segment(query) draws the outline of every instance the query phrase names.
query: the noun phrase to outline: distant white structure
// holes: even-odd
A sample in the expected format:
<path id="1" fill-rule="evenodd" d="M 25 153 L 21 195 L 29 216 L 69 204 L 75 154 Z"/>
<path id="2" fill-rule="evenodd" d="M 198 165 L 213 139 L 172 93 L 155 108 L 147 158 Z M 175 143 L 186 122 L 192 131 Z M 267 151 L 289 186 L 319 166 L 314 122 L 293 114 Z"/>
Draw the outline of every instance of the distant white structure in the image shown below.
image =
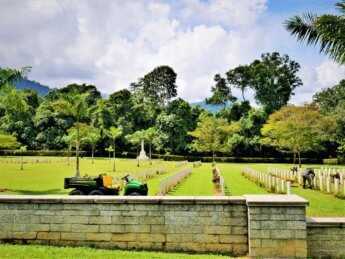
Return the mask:
<path id="1" fill-rule="evenodd" d="M 142 139 L 141 142 L 141 149 L 140 153 L 138 157 L 139 160 L 148 160 L 149 158 L 146 154 L 145 150 L 144 149 L 144 139 Z"/>

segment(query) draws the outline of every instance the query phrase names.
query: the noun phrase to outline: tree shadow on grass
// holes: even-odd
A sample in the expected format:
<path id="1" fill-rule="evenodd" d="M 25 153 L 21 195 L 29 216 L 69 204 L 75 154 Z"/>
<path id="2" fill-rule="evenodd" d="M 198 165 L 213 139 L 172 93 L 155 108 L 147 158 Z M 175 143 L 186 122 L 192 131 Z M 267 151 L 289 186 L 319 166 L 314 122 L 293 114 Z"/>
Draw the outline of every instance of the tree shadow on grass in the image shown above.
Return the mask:
<path id="1" fill-rule="evenodd" d="M 62 189 L 58 189 L 40 190 L 22 190 L 10 189 L 5 190 L 8 192 L 14 192 L 21 195 L 41 195 L 58 194 L 66 194 L 66 191 Z"/>

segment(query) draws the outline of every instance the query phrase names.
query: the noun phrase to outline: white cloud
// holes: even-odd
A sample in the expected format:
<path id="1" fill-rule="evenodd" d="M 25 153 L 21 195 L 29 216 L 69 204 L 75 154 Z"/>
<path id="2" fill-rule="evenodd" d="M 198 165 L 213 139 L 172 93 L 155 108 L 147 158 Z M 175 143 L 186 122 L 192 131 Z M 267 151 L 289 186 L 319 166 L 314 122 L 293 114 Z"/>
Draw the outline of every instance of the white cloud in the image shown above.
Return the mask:
<path id="1" fill-rule="evenodd" d="M 60 87 L 74 82 L 95 84 L 102 92 L 109 93 L 129 86 L 129 84 L 159 65 L 169 65 L 178 73 L 178 92 L 181 97 L 190 100 L 200 100 L 209 96 L 214 74 L 219 73 L 223 74 L 228 70 L 240 64 L 246 64 L 259 57 L 262 52 L 283 49 L 288 51 L 294 40 L 286 34 L 277 20 L 272 24 L 261 26 L 258 21 L 264 16 L 266 8 L 266 0 L 224 0 L 204 1 L 194 0 L 170 2 L 150 1 L 112 1 L 108 0 L 20 1 L 2 0 L 0 12 L 0 66 L 18 67 L 28 65 L 34 66 L 30 78 L 55 87 Z M 327 86 L 342 77 L 342 69 L 326 61 L 316 66 L 305 66 L 300 73 L 306 85 L 296 91 L 298 98 L 294 98 L 292 102 L 300 102 L 301 98 L 310 99 L 314 90 Z M 236 95 L 240 96 L 239 92 L 235 91 Z"/>

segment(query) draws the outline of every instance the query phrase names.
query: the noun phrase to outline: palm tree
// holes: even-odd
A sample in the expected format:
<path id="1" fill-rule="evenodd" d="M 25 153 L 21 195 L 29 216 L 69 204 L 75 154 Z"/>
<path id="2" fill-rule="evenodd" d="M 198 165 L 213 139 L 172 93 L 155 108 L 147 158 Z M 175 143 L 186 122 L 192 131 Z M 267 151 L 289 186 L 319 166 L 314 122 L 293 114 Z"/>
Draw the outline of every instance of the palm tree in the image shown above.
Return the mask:
<path id="1" fill-rule="evenodd" d="M 129 134 L 125 136 L 126 140 L 133 144 L 135 146 L 137 146 L 137 167 L 140 167 L 139 156 L 139 149 L 142 138 L 144 136 L 143 131 L 137 131 L 132 134 Z"/>
<path id="2" fill-rule="evenodd" d="M 27 146 L 21 146 L 19 150 L 18 151 L 21 155 L 21 170 L 23 170 L 23 166 L 24 162 L 23 157 L 23 152 L 24 154 L 27 150 Z"/>
<path id="3" fill-rule="evenodd" d="M 99 132 L 100 131 L 95 128 L 91 128 L 87 133 L 87 134 L 84 139 L 86 142 L 90 144 L 92 153 L 92 165 L 94 162 L 94 151 L 96 147 L 98 141 L 100 140 L 101 136 Z"/>
<path id="4" fill-rule="evenodd" d="M 108 133 L 111 138 L 113 142 L 113 172 L 115 172 L 115 144 L 116 138 L 118 138 L 121 134 L 122 136 L 122 130 L 119 126 L 119 128 L 117 128 L 113 126 L 111 127 L 110 128 Z"/>
<path id="5" fill-rule="evenodd" d="M 89 95 L 88 93 L 80 94 L 76 92 L 72 92 L 68 94 L 61 94 L 61 98 L 52 104 L 53 108 L 59 112 L 63 113 L 65 115 L 74 117 L 75 122 L 76 134 L 76 166 L 75 177 L 80 177 L 79 162 L 80 139 L 80 121 L 85 115 L 87 110 L 86 105 L 86 100 Z"/>
<path id="6" fill-rule="evenodd" d="M 62 141 L 66 143 L 67 147 L 67 164 L 69 167 L 70 163 L 70 154 L 73 147 L 73 145 L 75 142 L 75 138 L 74 134 L 67 134 L 69 135 L 65 135 L 62 137 Z"/>
<path id="7" fill-rule="evenodd" d="M 150 147 L 152 147 L 152 143 L 157 136 L 157 130 L 153 127 L 150 128 L 144 131 L 146 139 L 148 140 L 149 144 L 149 157 L 150 165 L 152 165 L 152 151 L 151 153 L 152 148 Z"/>
<path id="8" fill-rule="evenodd" d="M 11 85 L 22 78 L 27 76 L 27 74 L 31 71 L 31 67 L 27 66 L 19 69 L 1 68 L 0 66 L 0 90 L 5 87 Z"/>
<path id="9" fill-rule="evenodd" d="M 284 23 L 285 28 L 294 36 L 296 36 L 298 41 L 304 42 L 308 45 L 320 45 L 320 52 L 329 55 L 333 60 L 341 65 L 345 65 L 345 0 L 343 0 L 335 4 L 341 14 L 339 15 L 324 14 L 319 16 L 311 13 L 307 13 L 300 16 L 296 15 L 290 18 L 286 21 Z"/>

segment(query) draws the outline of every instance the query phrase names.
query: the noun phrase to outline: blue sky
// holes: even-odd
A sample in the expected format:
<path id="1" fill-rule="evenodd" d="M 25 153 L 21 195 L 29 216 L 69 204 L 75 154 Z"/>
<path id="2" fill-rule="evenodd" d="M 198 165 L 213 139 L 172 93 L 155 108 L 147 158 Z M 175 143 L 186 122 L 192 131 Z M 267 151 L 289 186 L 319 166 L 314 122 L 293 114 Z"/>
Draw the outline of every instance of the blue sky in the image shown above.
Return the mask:
<path id="1" fill-rule="evenodd" d="M 318 53 L 318 49 L 304 46 L 289 35 L 283 27 L 283 21 L 292 15 L 307 12 L 320 13 L 336 13 L 333 0 L 226 0 L 203 1 L 197 0 L 154 1 L 144 0 L 131 1 L 119 0 L 114 1 L 108 0 L 34 0 L 0 0 L 0 67 L 19 67 L 29 65 L 33 67 L 30 78 L 53 87 L 61 87 L 73 82 L 94 84 L 104 93 L 111 93 L 126 87 L 158 65 L 170 65 L 178 74 L 178 92 L 180 97 L 190 101 L 197 101 L 209 96 L 214 74 L 218 73 L 222 74 L 240 64 L 247 64 L 260 57 L 260 53 L 278 51 L 299 62 L 302 67 L 299 74 L 305 85 L 296 90 L 291 102 L 299 104 L 311 101 L 313 94 L 323 88 L 332 86 L 344 77 L 344 68 L 336 65 L 325 56 Z M 252 100 L 252 93 L 248 92 L 246 96 Z M 235 95 L 240 96 L 238 91 L 234 90 Z"/>

